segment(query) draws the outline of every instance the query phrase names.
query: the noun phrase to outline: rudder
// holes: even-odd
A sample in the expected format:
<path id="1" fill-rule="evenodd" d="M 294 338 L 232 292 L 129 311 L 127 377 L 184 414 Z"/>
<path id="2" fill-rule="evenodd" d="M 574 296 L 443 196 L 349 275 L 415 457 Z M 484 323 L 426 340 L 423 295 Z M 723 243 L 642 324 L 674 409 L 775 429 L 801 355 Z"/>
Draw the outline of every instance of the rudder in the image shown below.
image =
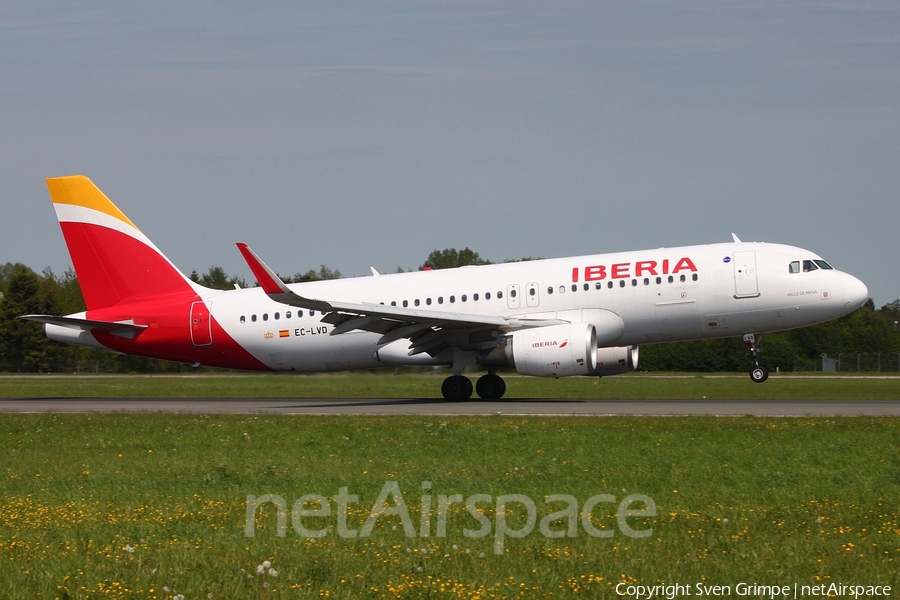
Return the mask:
<path id="1" fill-rule="evenodd" d="M 126 300 L 139 300 L 167 294 L 195 291 L 192 284 L 126 216 L 84 175 L 46 179 L 48 188 L 88 310 L 94 310 L 112 306 Z"/>

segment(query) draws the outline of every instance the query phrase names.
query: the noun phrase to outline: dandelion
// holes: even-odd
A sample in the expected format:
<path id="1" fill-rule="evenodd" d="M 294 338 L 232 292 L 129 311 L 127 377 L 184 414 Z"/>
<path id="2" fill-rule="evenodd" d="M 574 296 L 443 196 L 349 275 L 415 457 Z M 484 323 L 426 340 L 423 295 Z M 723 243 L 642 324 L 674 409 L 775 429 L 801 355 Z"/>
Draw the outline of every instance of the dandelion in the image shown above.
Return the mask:
<path id="1" fill-rule="evenodd" d="M 264 574 L 265 570 L 265 567 L 262 565 L 258 565 L 257 568 L 257 574 L 261 575 Z"/>
<path id="2" fill-rule="evenodd" d="M 278 573 L 274 568 L 269 568 L 268 573 L 268 575 L 274 578 L 275 577 L 277 577 Z"/>
<path id="3" fill-rule="evenodd" d="M 125 547 L 125 551 L 129 553 L 134 553 L 135 549 L 135 548 L 130 545 L 127 544 Z"/>
<path id="4" fill-rule="evenodd" d="M 265 569 L 267 569 L 271 567 L 271 562 L 267 560 L 263 562 L 262 565 Z"/>

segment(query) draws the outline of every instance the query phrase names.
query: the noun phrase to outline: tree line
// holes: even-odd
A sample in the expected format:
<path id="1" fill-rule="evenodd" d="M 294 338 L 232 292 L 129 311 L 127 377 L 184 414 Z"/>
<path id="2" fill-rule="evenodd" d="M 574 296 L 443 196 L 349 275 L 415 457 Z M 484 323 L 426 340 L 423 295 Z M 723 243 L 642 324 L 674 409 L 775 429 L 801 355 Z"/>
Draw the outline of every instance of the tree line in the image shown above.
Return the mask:
<path id="1" fill-rule="evenodd" d="M 0 372 L 71 372 L 84 370 L 102 372 L 180 372 L 192 370 L 188 365 L 111 353 L 88 348 L 52 342 L 43 338 L 38 324 L 16 318 L 25 314 L 69 314 L 84 311 L 85 307 L 75 272 L 70 269 L 59 276 L 47 267 L 40 274 L 20 263 L 4 263 L 0 268 Z M 810 370 L 812 364 L 820 364 L 822 354 L 830 356 L 864 354 L 892 356 L 895 371 L 900 353 L 900 299 L 876 309 L 871 299 L 854 313 L 833 321 L 806 328 L 764 335 L 759 346 L 762 360 L 774 371 Z M 726 372 L 744 371 L 748 366 L 746 349 L 740 337 L 641 346 L 640 369 L 649 371 Z M 468 248 L 460 250 L 450 248 L 431 252 L 418 269 L 438 269 L 491 263 Z M 189 278 L 207 287 L 225 290 L 249 286 L 243 278 L 229 275 L 220 267 L 212 266 L 203 275 L 193 270 Z M 282 278 L 289 283 L 294 283 L 341 278 L 340 272 L 322 264 L 318 270 L 312 269 Z M 529 257 L 517 260 L 533 260 Z"/>

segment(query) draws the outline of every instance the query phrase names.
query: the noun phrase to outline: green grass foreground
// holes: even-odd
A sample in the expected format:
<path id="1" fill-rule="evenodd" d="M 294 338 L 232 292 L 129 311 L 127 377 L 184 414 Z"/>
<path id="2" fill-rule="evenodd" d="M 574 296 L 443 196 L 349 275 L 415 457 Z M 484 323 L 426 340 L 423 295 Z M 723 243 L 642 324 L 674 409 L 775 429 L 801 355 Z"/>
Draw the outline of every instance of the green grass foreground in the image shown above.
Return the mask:
<path id="1" fill-rule="evenodd" d="M 105 376 L 0 376 L 0 397 L 197 397 L 252 398 L 440 398 L 440 385 L 447 371 L 393 374 L 383 371 L 308 375 L 199 375 L 149 376 L 137 375 Z M 662 376 L 636 374 L 619 377 L 547 379 L 505 375 L 507 386 L 506 398 L 641 399 L 737 399 L 900 400 L 900 377 L 850 377 L 774 375 L 764 384 L 752 383 L 746 374 Z"/>
<path id="2" fill-rule="evenodd" d="M 744 582 L 772 585 L 859 584 L 900 586 L 900 434 L 896 418 L 591 418 L 264 416 L 123 415 L 0 415 L 3 465 L 0 505 L 0 597 L 7 598 L 505 598 L 616 598 L 615 584 L 685 584 L 732 585 Z M 404 531 L 404 515 L 380 515 L 368 536 L 341 537 L 335 496 L 343 488 L 359 500 L 348 505 L 347 528 L 361 530 L 386 482 L 394 482 L 408 511 L 412 537 Z M 530 498 L 536 506 L 536 525 L 525 537 L 505 536 L 502 553 L 496 553 L 497 497 L 514 494 Z M 459 502 L 445 510 L 445 535 L 438 534 L 439 496 L 465 498 L 481 493 L 491 498 L 480 506 L 490 529 L 483 538 L 464 534 L 482 526 Z M 655 516 L 630 516 L 624 522 L 631 529 L 653 532 L 645 538 L 628 537 L 615 515 L 619 501 L 638 493 L 655 502 Z M 289 512 L 283 537 L 278 536 L 276 505 L 267 503 L 255 513 L 253 538 L 245 535 L 248 495 L 283 497 Z M 589 536 L 582 516 L 548 515 L 567 508 L 567 501 L 544 502 L 553 494 L 570 496 L 579 512 L 590 497 L 606 494 L 589 515 L 588 525 L 610 537 Z M 525 504 L 508 502 L 505 519 L 513 531 L 527 527 Z M 319 494 L 329 503 L 330 515 L 309 516 L 321 503 L 293 506 L 302 495 Z M 332 528 L 323 538 L 311 540 L 298 534 L 293 521 L 310 530 Z M 391 495 L 386 504 L 397 512 L 400 499 Z"/>

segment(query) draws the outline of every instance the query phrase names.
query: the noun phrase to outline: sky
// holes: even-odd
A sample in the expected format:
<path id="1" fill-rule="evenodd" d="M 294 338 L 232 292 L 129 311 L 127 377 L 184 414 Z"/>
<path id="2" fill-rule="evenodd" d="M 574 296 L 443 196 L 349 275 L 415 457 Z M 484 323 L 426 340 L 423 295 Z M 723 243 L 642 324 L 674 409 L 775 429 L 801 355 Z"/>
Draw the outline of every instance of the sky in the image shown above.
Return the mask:
<path id="1" fill-rule="evenodd" d="M 286 275 L 327 266 L 349 276 L 419 267 L 433 249 L 470 247 L 484 258 L 552 257 L 729 241 L 733 231 L 743 240 L 786 243 L 809 249 L 866 282 L 877 307 L 900 298 L 898 223 L 900 216 L 900 5 L 895 2 L 668 2 L 72 2 L 38 1 L 0 3 L 0 259 L 61 273 L 71 264 L 43 181 L 47 177 L 84 173 L 185 273 L 216 267 L 254 281 L 234 244 L 245 241 L 275 270 Z"/>

